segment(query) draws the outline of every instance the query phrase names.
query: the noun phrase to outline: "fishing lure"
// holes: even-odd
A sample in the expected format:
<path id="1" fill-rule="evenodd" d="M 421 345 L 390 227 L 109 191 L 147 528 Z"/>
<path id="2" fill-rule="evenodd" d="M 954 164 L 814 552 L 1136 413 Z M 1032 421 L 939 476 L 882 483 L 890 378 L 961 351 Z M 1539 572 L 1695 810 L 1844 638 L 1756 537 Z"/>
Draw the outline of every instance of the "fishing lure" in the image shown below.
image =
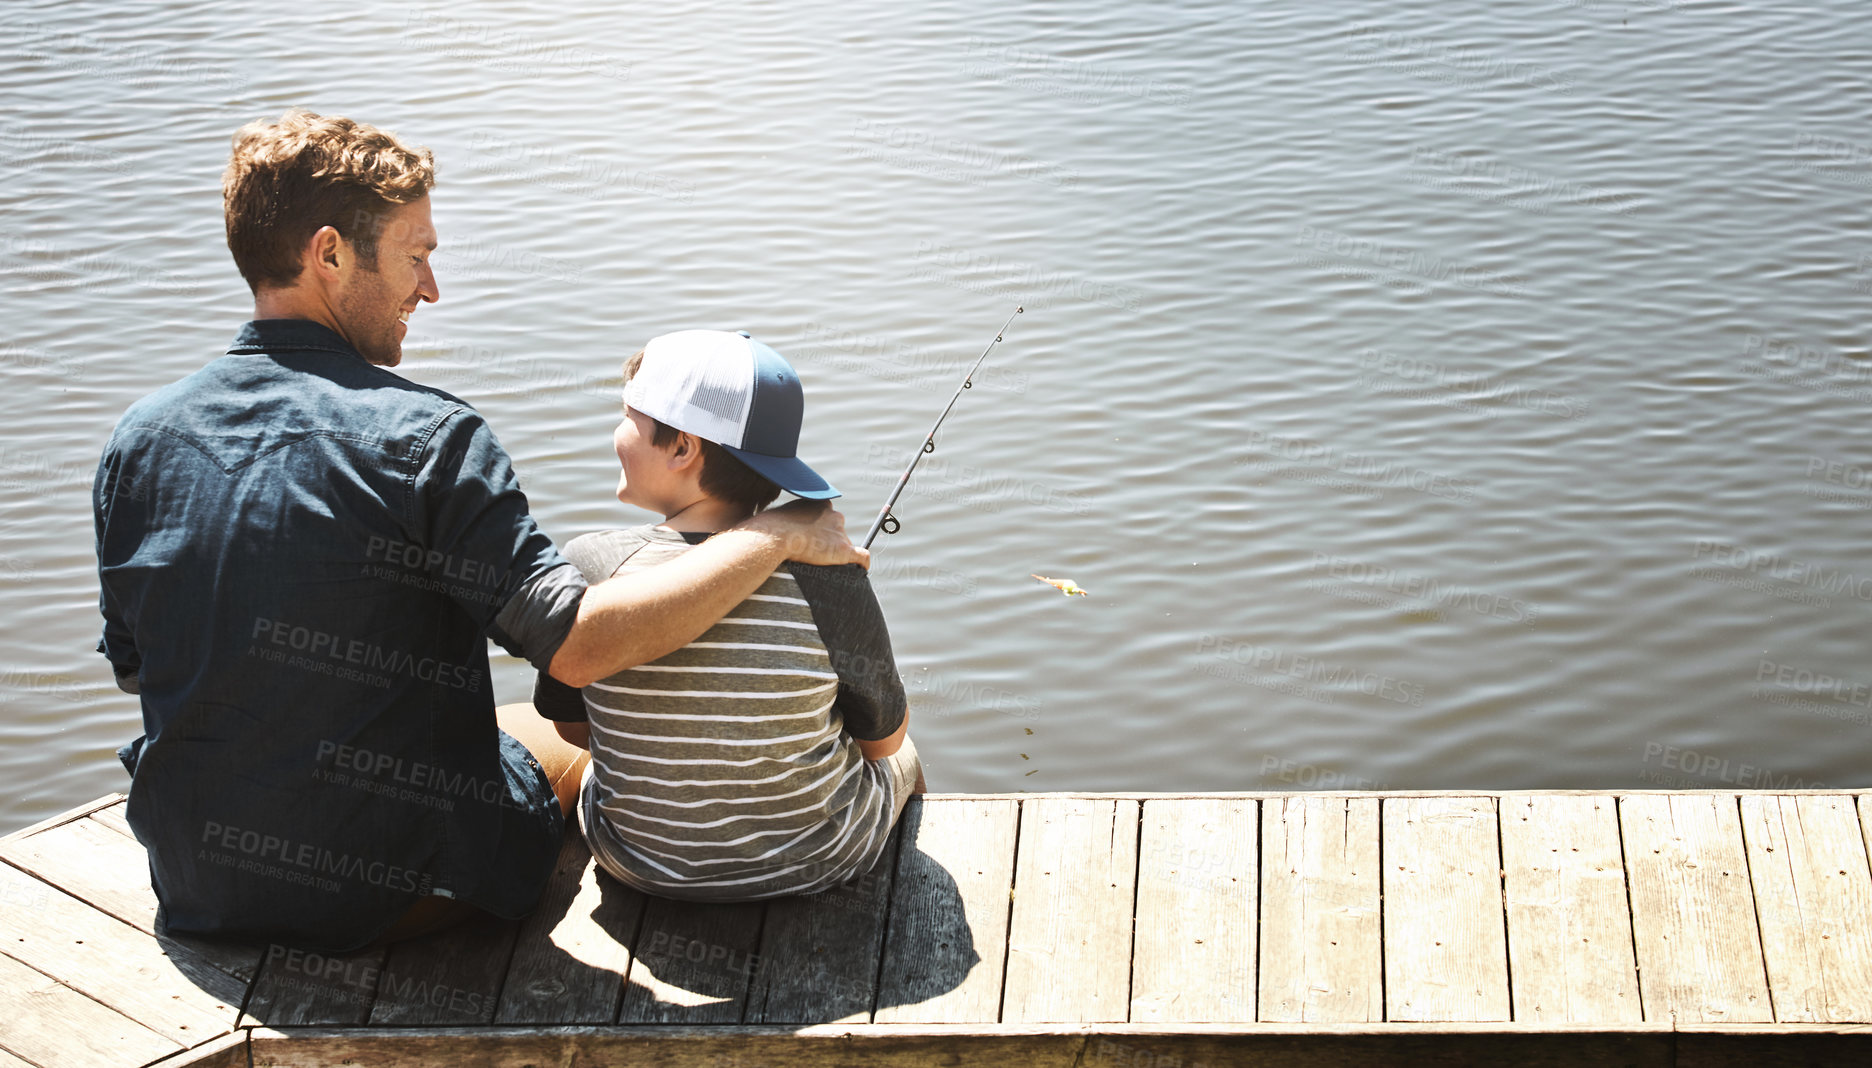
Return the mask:
<path id="1" fill-rule="evenodd" d="M 1085 590 L 1069 579 L 1055 579 L 1030 573 L 1032 577 L 1050 585 L 1059 590 L 1066 596 L 1079 595 L 1084 596 L 1089 595 L 1089 591 Z"/>

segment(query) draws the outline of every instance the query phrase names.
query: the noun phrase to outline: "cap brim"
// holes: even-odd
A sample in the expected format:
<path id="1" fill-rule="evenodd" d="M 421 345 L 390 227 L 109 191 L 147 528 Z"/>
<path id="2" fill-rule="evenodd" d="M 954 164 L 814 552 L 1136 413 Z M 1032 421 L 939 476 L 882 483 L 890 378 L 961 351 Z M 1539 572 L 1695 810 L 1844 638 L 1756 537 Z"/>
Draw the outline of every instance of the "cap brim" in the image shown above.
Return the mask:
<path id="1" fill-rule="evenodd" d="M 787 492 L 805 499 L 830 499 L 843 495 L 797 457 L 780 457 L 753 452 L 730 446 L 722 445 L 728 453 Z"/>

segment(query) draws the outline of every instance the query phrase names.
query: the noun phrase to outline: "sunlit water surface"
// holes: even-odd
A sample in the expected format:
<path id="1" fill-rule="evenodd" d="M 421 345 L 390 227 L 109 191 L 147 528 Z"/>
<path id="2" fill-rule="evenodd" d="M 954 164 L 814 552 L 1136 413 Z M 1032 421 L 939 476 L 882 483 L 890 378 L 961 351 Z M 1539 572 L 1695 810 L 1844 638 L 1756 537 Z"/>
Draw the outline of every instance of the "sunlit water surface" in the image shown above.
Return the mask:
<path id="1" fill-rule="evenodd" d="M 825 3 L 277 5 L 227 0 L 130 10 L 108 3 L 8 4 L 0 13 L 0 292 L 4 292 L 0 473 L 0 828 L 18 826 L 128 783 L 111 751 L 137 733 L 135 700 L 114 692 L 100 656 L 88 485 L 101 445 L 126 404 L 219 354 L 251 306 L 222 243 L 218 177 L 234 127 L 298 104 L 387 126 L 437 152 L 440 303 L 416 313 L 403 373 L 462 395 L 486 412 L 519 466 L 539 520 L 556 538 L 644 519 L 612 499 L 616 368 L 649 335 L 689 326 L 746 327 L 793 358 L 809 388 L 803 455 L 843 489 L 854 527 L 867 522 L 962 371 L 1018 303 L 1026 307 L 950 420 L 874 566 L 933 788 L 962 791 L 1865 785 L 1872 713 L 1868 304 L 1872 302 L 1872 143 L 1862 105 L 1872 73 L 1872 9 L 1849 3 L 1208 3 L 1015 6 L 958 0 L 894 9 Z M 525 665 L 496 658 L 500 699 L 529 695 Z M 1073 579 L 1091 595 L 1067 599 L 1029 574 Z"/>

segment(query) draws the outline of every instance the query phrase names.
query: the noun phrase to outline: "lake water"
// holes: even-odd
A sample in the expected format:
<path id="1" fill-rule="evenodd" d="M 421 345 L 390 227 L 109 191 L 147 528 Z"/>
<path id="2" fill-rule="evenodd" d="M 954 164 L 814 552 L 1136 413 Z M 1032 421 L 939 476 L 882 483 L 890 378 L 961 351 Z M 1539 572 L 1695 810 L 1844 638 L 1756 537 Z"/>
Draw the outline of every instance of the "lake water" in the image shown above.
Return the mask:
<path id="1" fill-rule="evenodd" d="M 489 415 L 554 538 L 645 519 L 611 498 L 618 362 L 653 334 L 686 327 L 747 328 L 792 358 L 809 390 L 803 455 L 844 490 L 852 527 L 863 529 L 964 369 L 1018 304 L 1025 306 L 897 509 L 905 529 L 880 545 L 873 574 L 889 619 L 932 789 L 966 791 L 1862 786 L 1872 779 L 1872 566 L 1863 541 L 1872 511 L 1872 371 L 1864 329 L 1872 299 L 1872 136 L 1862 106 L 1872 75 L 1872 8 L 1847 2 L 1741 6 L 1695 2 L 1008 5 L 966 0 L 870 11 L 833 3 L 506 4 L 284 5 L 219 0 L 127 11 L 112 3 L 7 4 L 0 16 L 0 292 L 4 292 L 0 469 L 0 828 L 10 829 L 128 783 L 111 752 L 138 732 L 135 700 L 116 693 L 100 656 L 88 484 L 103 441 L 126 404 L 218 355 L 252 306 L 223 245 L 218 181 L 234 127 L 298 104 L 383 125 L 437 152 L 440 303 L 416 312 L 402 373 L 463 395 Z M 501 656 L 494 681 L 503 701 L 529 695 L 525 667 Z M 1029 575 L 1071 578 L 1091 594 L 1067 599 Z"/>

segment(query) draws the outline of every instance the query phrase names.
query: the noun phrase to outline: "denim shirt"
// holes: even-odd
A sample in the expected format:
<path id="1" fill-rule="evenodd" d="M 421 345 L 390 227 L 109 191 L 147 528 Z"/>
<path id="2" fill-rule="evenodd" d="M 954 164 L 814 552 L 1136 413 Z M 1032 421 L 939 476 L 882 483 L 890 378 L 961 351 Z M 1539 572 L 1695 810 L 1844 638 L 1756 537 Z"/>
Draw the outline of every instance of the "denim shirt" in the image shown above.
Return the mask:
<path id="1" fill-rule="evenodd" d="M 369 363 L 335 332 L 307 320 L 248 322 L 227 355 L 130 407 L 104 450 L 93 491 L 106 655 L 123 686 L 141 697 L 143 734 L 119 753 L 132 776 L 126 818 L 149 853 L 152 880 L 168 929 L 339 950 L 367 943 L 424 894 L 456 897 L 505 918 L 531 910 L 549 877 L 564 823 L 548 782 L 522 746 L 497 728 L 486 650 L 488 636 L 543 670 L 571 628 L 586 583 L 534 523 L 507 456 L 480 415 L 459 399 Z"/>

